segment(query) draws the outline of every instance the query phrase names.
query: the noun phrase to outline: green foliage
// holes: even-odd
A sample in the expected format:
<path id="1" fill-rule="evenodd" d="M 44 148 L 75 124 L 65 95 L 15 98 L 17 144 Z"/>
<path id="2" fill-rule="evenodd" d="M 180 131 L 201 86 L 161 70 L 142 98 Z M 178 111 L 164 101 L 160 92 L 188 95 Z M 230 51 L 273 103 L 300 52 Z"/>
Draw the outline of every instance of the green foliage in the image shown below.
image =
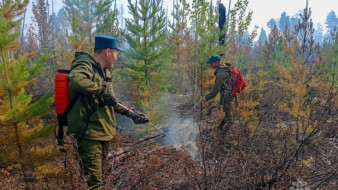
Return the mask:
<path id="1" fill-rule="evenodd" d="M 236 32 L 238 33 L 238 37 L 240 37 L 244 35 L 248 28 L 252 19 L 252 16 L 253 12 L 251 11 L 248 12 L 246 16 L 246 10 L 248 6 L 249 1 L 247 0 L 240 0 L 236 2 L 233 9 L 231 9 L 230 14 L 231 14 L 230 18 L 231 18 L 229 22 L 230 22 L 229 27 L 230 25 L 229 32 L 230 32 L 229 35 L 231 38 L 234 38 L 236 34 Z"/>
<path id="2" fill-rule="evenodd" d="M 295 36 L 291 36 L 291 34 L 286 34 L 285 45 L 285 50 L 292 61 L 290 67 L 277 66 L 278 70 L 277 70 L 281 85 L 286 93 L 284 102 L 280 105 L 280 109 L 295 118 L 296 124 L 290 127 L 297 141 L 298 140 L 306 137 L 316 131 L 318 126 L 318 121 L 314 121 L 311 117 L 315 106 L 318 100 L 312 93 L 315 89 L 321 89 L 320 92 L 329 92 L 330 87 L 326 81 L 322 81 L 317 77 L 321 67 L 320 59 L 318 59 L 318 55 L 319 49 L 318 44 L 314 44 L 313 36 L 314 32 L 312 27 L 313 25 L 310 18 L 311 14 L 311 11 L 307 6 L 302 13 L 300 22 L 296 25 L 295 30 L 296 31 Z"/>
<path id="3" fill-rule="evenodd" d="M 34 129 L 32 133 L 29 136 L 25 137 L 25 140 L 28 141 L 38 140 L 44 138 L 50 137 L 50 136 L 53 132 L 54 128 L 56 127 L 57 123 L 53 123 L 49 125 L 40 130 Z"/>
<path id="4" fill-rule="evenodd" d="M 118 27 L 117 29 L 118 21 L 117 23 L 118 10 L 111 10 L 112 4 L 115 1 L 107 0 L 102 0 L 98 2 L 97 7 L 98 10 L 101 10 L 100 15 L 102 15 L 98 18 L 98 22 L 96 26 L 96 33 L 99 34 L 103 34 L 107 35 L 114 36 L 116 37 L 118 33 Z"/>
<path id="5" fill-rule="evenodd" d="M 66 17 L 71 27 L 72 35 L 77 38 L 81 41 L 85 38 L 91 33 L 93 21 L 98 14 L 94 8 L 93 1 L 89 0 L 63 0 L 65 12 Z"/>
<path id="6" fill-rule="evenodd" d="M 38 33 L 39 38 L 38 38 L 40 46 L 40 49 L 45 49 L 47 50 L 52 49 L 53 45 L 51 43 L 52 36 L 50 36 L 51 28 L 49 21 L 49 17 L 48 13 L 47 8 L 48 5 L 46 4 L 45 0 L 38 0 L 37 2 L 33 2 L 33 8 L 34 20 L 38 26 Z"/>
<path id="7" fill-rule="evenodd" d="M 116 17 L 118 13 L 116 10 L 112 11 L 110 9 L 112 2 L 107 0 L 91 1 L 93 0 L 63 0 L 66 19 L 71 27 L 71 32 L 66 34 L 67 38 L 71 45 L 71 51 L 68 50 L 68 48 L 62 48 L 61 50 L 63 54 L 62 58 L 66 64 L 62 63 L 60 65 L 61 68 L 64 65 L 69 68 L 69 64 L 71 63 L 74 58 L 75 51 L 91 52 L 94 48 L 93 40 L 94 36 L 94 25 L 96 25 L 97 33 L 112 35 L 116 36 L 117 32 L 114 28 L 116 28 L 112 25 L 116 24 Z"/>
<path id="8" fill-rule="evenodd" d="M 228 22 L 226 29 L 226 41 L 225 43 L 229 48 L 227 52 L 228 61 L 234 64 L 241 69 L 241 65 L 246 56 L 250 51 L 253 40 L 257 34 L 257 26 L 250 35 L 246 34 L 248 28 L 251 22 L 253 12 L 251 11 L 247 12 L 247 9 L 249 1 L 247 0 L 238 0 L 235 5 L 233 9 L 230 10 L 230 19 L 226 22 Z"/>
<path id="9" fill-rule="evenodd" d="M 192 44 L 193 40 L 190 31 L 188 27 L 188 19 L 190 12 L 190 8 L 189 4 L 187 4 L 186 0 L 180 0 L 180 3 L 176 3 L 174 6 L 174 9 L 172 13 L 173 21 L 168 23 L 171 30 L 171 32 L 168 37 L 169 42 L 173 44 L 175 48 L 172 53 L 171 70 L 170 74 L 169 79 L 171 86 L 171 91 L 174 91 L 182 93 L 186 90 L 184 86 L 188 84 L 184 83 L 189 76 L 189 73 L 193 73 L 193 69 L 189 67 L 189 62 L 190 64 L 192 58 L 191 55 L 193 51 Z"/>
<path id="10" fill-rule="evenodd" d="M 326 58 L 325 62 L 327 63 L 323 65 L 323 76 L 322 74 L 323 79 L 331 82 L 334 88 L 338 88 L 338 76 L 337 72 L 338 68 L 338 27 L 336 30 L 332 32 L 332 40 L 327 40 L 327 43 L 324 44 L 323 51 Z"/>
<path id="11" fill-rule="evenodd" d="M 219 46 L 218 39 L 220 31 L 217 25 L 218 19 L 217 21 L 218 16 L 214 9 L 215 9 L 212 5 L 207 2 L 203 1 L 193 1 L 192 8 L 191 17 L 194 29 L 194 37 L 195 35 L 194 44 L 194 49 L 193 56 L 195 61 L 198 77 L 194 80 L 198 80 L 201 87 L 201 97 L 207 91 L 211 89 L 212 85 L 211 83 L 206 84 L 204 83 L 209 82 L 208 73 L 211 73 L 208 69 L 209 65 L 205 63 L 206 61 L 211 55 L 224 53 L 226 46 Z"/>
<path id="12" fill-rule="evenodd" d="M 15 2 L 16 3 L 9 1 L 3 2 L 0 7 L 0 28 L 2 29 L 0 32 L 0 50 L 8 49 L 12 49 L 16 46 L 18 42 L 15 40 L 19 37 L 20 33 L 20 29 L 19 31 L 21 20 L 23 19 L 14 19 L 15 17 L 23 14 L 25 10 L 26 5 L 28 4 L 28 0 L 26 0 L 22 2 L 21 1 Z M 12 9 L 13 11 L 8 11 Z M 14 10 L 17 12 L 13 12 Z"/>
<path id="13" fill-rule="evenodd" d="M 43 121 L 40 117 L 50 111 L 50 107 L 52 103 L 52 99 L 49 94 L 33 102 L 33 95 L 28 92 L 36 81 L 37 77 L 44 70 L 43 66 L 45 61 L 48 59 L 48 55 L 42 55 L 36 63 L 32 63 L 29 67 L 27 62 L 37 54 L 33 53 L 20 54 L 14 57 L 13 54 L 19 44 L 17 40 L 20 34 L 20 19 L 27 5 L 28 1 L 4 1 L 0 8 L 0 18 L 1 22 L 0 27 L 0 77 L 0 133 L 3 134 L 0 139 L 0 163 L 6 163 L 5 167 L 16 167 L 22 171 L 25 184 L 28 184 L 27 174 L 33 170 L 26 171 L 27 164 L 31 162 L 34 167 L 44 165 L 46 160 L 39 160 L 39 162 L 34 162 L 35 158 L 50 154 L 53 145 L 42 145 L 46 147 L 40 147 L 36 142 L 41 140 L 41 137 L 45 137 L 51 134 L 50 127 L 44 129 Z M 32 155 L 30 149 L 41 150 Z"/>
<path id="14" fill-rule="evenodd" d="M 327 28 L 329 32 L 336 30 L 334 29 L 338 27 L 338 18 L 335 12 L 335 11 L 332 10 L 327 16 L 326 18 L 325 25 L 326 23 L 326 28 Z"/>
<path id="15" fill-rule="evenodd" d="M 244 91 L 238 95 L 238 107 L 233 111 L 237 115 L 232 128 L 226 134 L 227 144 L 226 154 L 217 149 L 217 139 L 210 144 L 210 154 L 206 153 L 201 165 L 194 161 L 189 164 L 192 170 L 184 174 L 186 178 L 180 178 L 179 187 L 217 189 L 225 186 L 235 189 L 281 188 L 289 185 L 290 180 L 314 172 L 311 178 L 315 182 L 317 176 L 325 176 L 321 182 L 327 180 L 332 168 L 314 155 L 326 155 L 327 162 L 333 163 L 332 150 L 323 135 L 337 135 L 333 120 L 337 105 L 333 99 L 336 98 L 337 83 L 337 55 L 338 55 L 337 30 L 334 29 L 336 16 L 333 11 L 329 15 L 326 24 L 332 35 L 320 46 L 314 43 L 312 22 L 310 21 L 310 10 L 307 8 L 300 18 L 290 18 L 284 12 L 279 23 L 284 30 L 284 22 L 292 25 L 299 21 L 299 25 L 292 31 L 292 26 L 282 33 L 272 18 L 268 24 L 270 29 L 266 43 L 258 42 L 258 45 L 252 49 L 256 30 L 251 35 L 247 31 L 252 18 L 252 11 L 247 11 L 249 0 L 238 0 L 231 11 L 223 32 L 219 30 L 217 8 L 209 1 L 193 0 L 189 5 L 186 0 L 179 0 L 172 13 L 172 22 L 169 22 L 169 30 L 166 30 L 166 21 L 162 0 L 129 0 L 129 11 L 133 17 L 125 20 L 127 29 L 122 40 L 127 40 L 127 54 L 122 53 L 112 75 L 124 93 L 132 95 L 133 98 L 154 123 L 169 115 L 168 110 L 173 107 L 178 116 L 185 109 L 200 107 L 196 104 L 200 98 L 198 93 L 204 96 L 213 84 L 214 71 L 205 62 L 212 54 L 224 54 L 222 62 L 230 62 L 241 69 L 247 85 Z M 93 49 L 93 34 L 105 34 L 120 37 L 121 32 L 118 26 L 118 10 L 111 8 L 116 0 L 64 0 L 64 18 L 60 10 L 58 33 L 52 35 L 39 27 L 35 30 L 31 28 L 28 37 L 26 49 L 31 53 L 19 54 L 21 51 L 17 51 L 21 22 L 28 1 L 0 1 L 0 185 L 4 189 L 57 189 L 55 184 L 62 184 L 65 189 L 84 188 L 84 183 L 76 184 L 80 169 L 67 167 L 67 175 L 63 172 L 62 162 L 59 159 L 64 159 L 51 143 L 54 140 L 50 136 L 56 123 L 45 117 L 49 123 L 45 124 L 41 116 L 51 112 L 52 94 L 41 93 L 41 88 L 35 90 L 37 81 L 52 88 L 41 75 L 47 68 L 51 73 L 45 73 L 49 77 L 55 73 L 52 64 L 47 65 L 46 62 L 53 63 L 48 54 L 31 52 L 44 48 L 41 39 L 51 39 L 52 36 L 55 54 L 67 64 L 62 65 L 68 68 L 73 59 L 75 51 L 90 51 Z M 46 25 L 46 4 L 43 0 L 38 1 L 43 7 L 35 7 L 36 21 Z M 202 131 L 219 123 L 207 114 L 198 125 Z M 135 130 L 143 138 L 149 130 L 158 130 L 149 125 L 136 127 Z M 173 100 L 164 98 L 169 88 L 171 92 L 183 95 Z M 219 34 L 226 33 L 225 44 L 220 46 L 218 40 Z M 138 156 L 150 157 L 149 147 L 143 149 L 147 156 L 138 150 Z M 224 179 L 224 171 L 236 171 Z M 161 184 L 151 177 L 141 178 Z M 215 116 L 212 107 L 202 103 Z M 35 38 L 33 32 L 38 30 L 40 38 Z M 132 174 L 140 167 L 138 164 L 133 168 Z M 320 171 L 322 168 L 329 168 L 327 173 Z M 262 29 L 261 39 L 267 38 Z M 66 155 L 76 157 L 69 150 Z M 33 93 L 40 92 L 41 96 L 35 96 Z M 199 118 L 199 109 L 194 110 Z M 203 132 L 200 137 L 209 137 Z M 215 159 L 211 156 L 223 155 Z M 134 184 L 133 189 L 142 183 Z M 325 131 L 330 125 L 332 130 Z M 196 103 L 192 107 L 191 100 Z M 201 145 L 209 146 L 208 142 Z M 166 154 L 171 159 L 173 155 Z M 231 160 L 239 161 L 233 164 Z M 252 173 L 258 174 L 253 178 Z M 36 43 L 39 40 L 39 46 Z"/>
<path id="16" fill-rule="evenodd" d="M 126 26 L 130 32 L 125 34 L 125 37 L 131 48 L 126 52 L 132 62 L 124 64 L 127 69 L 127 75 L 133 82 L 132 88 L 135 93 L 134 97 L 147 111 L 148 115 L 156 120 L 157 116 L 157 112 L 153 110 L 152 106 L 158 99 L 160 94 L 168 89 L 166 82 L 169 73 L 168 68 L 168 56 L 172 49 L 172 46 L 164 45 L 167 37 L 166 33 L 164 29 L 165 25 L 165 20 L 163 8 L 160 0 L 156 0 L 153 4 L 151 0 L 140 0 L 138 4 L 134 4 L 129 0 L 129 4 L 128 7 L 132 15 L 132 19 L 126 19 Z"/>

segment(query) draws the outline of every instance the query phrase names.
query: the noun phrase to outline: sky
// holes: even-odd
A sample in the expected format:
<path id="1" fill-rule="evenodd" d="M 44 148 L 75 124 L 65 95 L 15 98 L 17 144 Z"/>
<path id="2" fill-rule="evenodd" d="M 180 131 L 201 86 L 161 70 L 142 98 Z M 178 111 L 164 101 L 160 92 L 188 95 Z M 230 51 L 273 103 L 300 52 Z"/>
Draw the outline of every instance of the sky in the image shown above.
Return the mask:
<path id="1" fill-rule="evenodd" d="M 288 16 L 292 16 L 297 15 L 305 8 L 306 4 L 306 0 L 249 0 L 248 10 L 253 10 L 253 16 L 249 31 L 252 31 L 256 24 L 259 28 L 258 33 L 261 27 L 268 31 L 266 24 L 271 18 L 278 19 L 280 18 L 281 14 L 285 11 Z M 323 28 L 325 28 L 325 22 L 326 18 L 330 11 L 334 10 L 338 17 L 338 0 L 309 0 L 309 7 L 311 8 L 312 14 L 311 18 L 315 26 L 318 23 L 322 24 Z M 121 10 L 121 4 L 123 8 L 124 17 L 127 18 L 129 17 L 128 13 L 127 0 L 116 0 L 117 8 Z M 31 8 L 33 2 L 37 0 L 31 0 L 27 12 L 27 23 L 31 23 L 31 17 L 33 16 Z M 62 0 L 53 0 L 54 3 L 54 11 L 56 12 L 63 6 Z M 172 9 L 173 0 L 164 0 L 164 8 L 168 7 L 169 15 Z M 228 5 L 230 0 L 220 0 L 225 6 L 228 10 Z M 232 7 L 237 0 L 231 0 Z M 212 0 L 214 5 L 218 0 Z M 192 0 L 187 0 L 188 2 L 192 2 Z M 50 15 L 52 12 L 50 6 Z M 52 0 L 49 0 L 50 5 Z"/>
<path id="2" fill-rule="evenodd" d="M 249 0 L 249 4 L 248 9 L 253 10 L 253 16 L 252 23 L 250 27 L 251 31 L 256 24 L 259 28 L 263 27 L 267 30 L 266 23 L 272 18 L 279 19 L 282 13 L 285 11 L 287 15 L 292 16 L 296 15 L 303 11 L 306 5 L 306 0 Z M 337 16 L 338 12 L 338 0 L 308 0 L 309 6 L 312 12 L 311 17 L 315 26 L 318 23 L 322 24 L 324 28 L 326 18 L 330 11 L 334 10 Z M 227 1 L 221 1 L 224 2 L 229 2 Z"/>

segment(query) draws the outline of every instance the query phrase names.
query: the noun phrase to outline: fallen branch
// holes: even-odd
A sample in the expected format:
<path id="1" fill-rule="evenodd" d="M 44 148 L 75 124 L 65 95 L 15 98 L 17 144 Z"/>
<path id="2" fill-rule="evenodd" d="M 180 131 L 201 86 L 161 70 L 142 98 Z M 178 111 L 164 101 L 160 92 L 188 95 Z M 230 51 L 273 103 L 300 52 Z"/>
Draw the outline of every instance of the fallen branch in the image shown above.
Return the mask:
<path id="1" fill-rule="evenodd" d="M 129 146 L 124 148 L 120 148 L 120 150 L 114 151 L 109 152 L 107 156 L 107 158 L 116 157 L 121 156 L 121 155 L 129 152 L 133 150 L 135 147 L 137 145 L 152 139 L 156 138 L 160 136 L 163 136 L 164 133 L 159 131 L 160 132 L 156 132 L 149 134 L 153 136 L 149 136 L 149 135 L 145 137 L 140 139 L 135 143 Z"/>

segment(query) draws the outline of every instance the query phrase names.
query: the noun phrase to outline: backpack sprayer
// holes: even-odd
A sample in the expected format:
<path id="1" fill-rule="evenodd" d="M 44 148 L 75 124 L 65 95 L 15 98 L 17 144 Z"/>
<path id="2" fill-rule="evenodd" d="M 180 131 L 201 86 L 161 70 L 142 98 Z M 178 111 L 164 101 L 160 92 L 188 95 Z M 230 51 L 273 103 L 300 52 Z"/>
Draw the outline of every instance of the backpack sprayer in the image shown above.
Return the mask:
<path id="1" fill-rule="evenodd" d="M 56 73 L 55 82 L 55 107 L 57 115 L 58 121 L 58 130 L 57 132 L 57 127 L 54 128 L 54 135 L 55 137 L 58 141 L 58 145 L 62 146 L 64 144 L 63 140 L 64 136 L 64 126 L 68 126 L 67 114 L 80 96 L 81 95 L 77 93 L 69 102 L 69 82 L 67 78 L 67 77 L 70 72 L 70 70 L 64 69 L 59 69 L 57 75 Z M 143 123 L 148 123 L 149 119 L 143 114 L 136 111 L 118 102 L 117 105 L 128 111 L 127 113 L 129 117 L 133 118 L 134 122 L 138 124 L 137 122 L 143 121 Z"/>
<path id="2" fill-rule="evenodd" d="M 57 115 L 59 129 L 57 133 L 56 128 L 55 126 L 54 131 L 54 135 L 57 139 L 58 141 L 58 145 L 63 145 L 63 141 L 64 133 L 63 126 L 67 126 L 68 124 L 67 117 L 66 117 L 70 107 L 72 107 L 68 104 L 69 96 L 68 98 L 69 90 L 69 82 L 67 79 L 68 73 L 69 75 L 70 70 L 62 69 L 60 69 L 56 75 L 55 80 L 55 107 Z"/>

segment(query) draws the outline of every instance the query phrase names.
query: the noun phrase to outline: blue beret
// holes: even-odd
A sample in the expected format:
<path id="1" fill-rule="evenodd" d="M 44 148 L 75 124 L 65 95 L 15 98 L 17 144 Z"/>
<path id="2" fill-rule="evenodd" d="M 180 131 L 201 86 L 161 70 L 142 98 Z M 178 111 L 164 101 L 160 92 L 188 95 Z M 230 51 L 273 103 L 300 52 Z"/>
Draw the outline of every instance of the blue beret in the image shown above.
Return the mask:
<path id="1" fill-rule="evenodd" d="M 121 51 L 124 51 L 124 49 L 120 47 L 119 47 L 118 43 L 118 39 L 117 38 L 105 35 L 99 35 L 95 37 L 95 49 L 106 49 L 108 48 L 113 49 L 117 49 Z"/>
<path id="2" fill-rule="evenodd" d="M 212 55 L 209 60 L 206 61 L 207 64 L 209 64 L 216 61 L 220 61 L 221 59 L 222 58 L 218 55 Z"/>

